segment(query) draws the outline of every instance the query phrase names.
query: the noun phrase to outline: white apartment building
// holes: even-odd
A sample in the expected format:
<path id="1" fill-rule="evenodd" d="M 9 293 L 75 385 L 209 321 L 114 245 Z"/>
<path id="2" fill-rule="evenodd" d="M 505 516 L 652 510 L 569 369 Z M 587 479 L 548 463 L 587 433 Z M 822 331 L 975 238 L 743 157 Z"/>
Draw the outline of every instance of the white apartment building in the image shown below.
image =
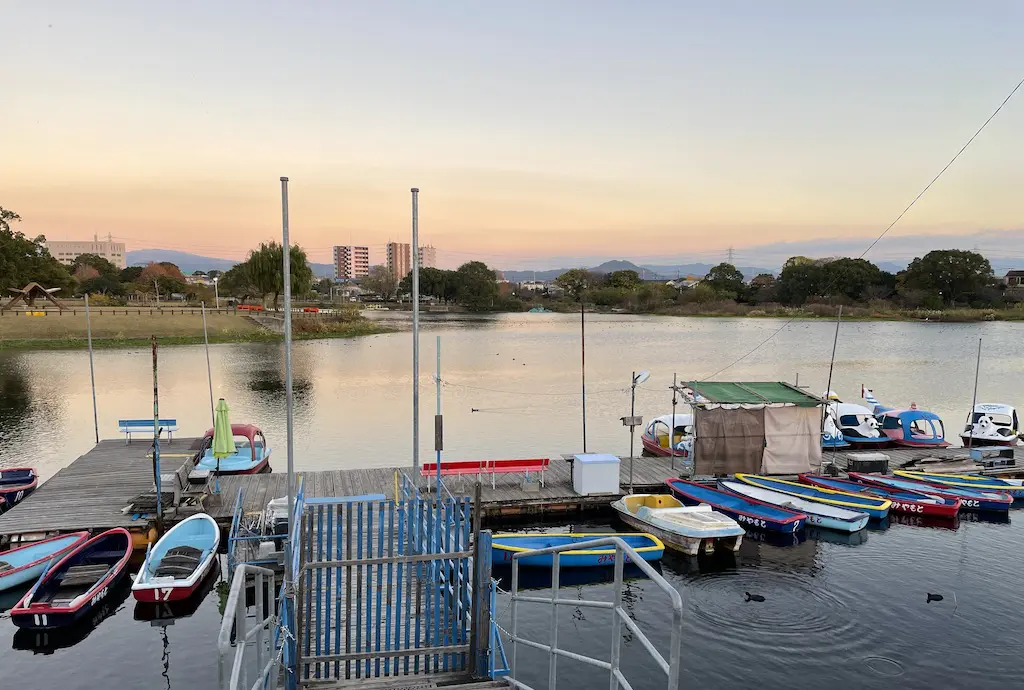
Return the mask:
<path id="1" fill-rule="evenodd" d="M 431 245 L 427 245 L 418 247 L 419 262 L 421 268 L 437 268 L 437 251 L 435 247 Z"/>
<path id="2" fill-rule="evenodd" d="M 365 246 L 333 246 L 334 280 L 345 280 L 364 277 L 368 275 L 369 269 L 369 248 Z"/>
<path id="3" fill-rule="evenodd" d="M 112 242 L 112 236 L 108 235 L 107 240 L 102 241 L 98 240 L 98 236 L 94 235 L 94 241 L 75 241 L 47 240 L 46 245 L 53 257 L 63 264 L 70 265 L 79 256 L 83 254 L 96 254 L 106 259 L 119 269 L 123 269 L 127 267 L 125 243 Z"/>

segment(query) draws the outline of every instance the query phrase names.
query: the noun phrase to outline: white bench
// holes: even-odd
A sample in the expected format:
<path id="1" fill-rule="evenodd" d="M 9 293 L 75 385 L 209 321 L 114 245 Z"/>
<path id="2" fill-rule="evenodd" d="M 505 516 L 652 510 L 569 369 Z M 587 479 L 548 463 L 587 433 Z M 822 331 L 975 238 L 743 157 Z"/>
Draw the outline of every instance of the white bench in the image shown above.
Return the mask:
<path id="1" fill-rule="evenodd" d="M 126 445 L 130 443 L 132 434 L 147 433 L 151 435 L 153 431 L 154 425 L 153 419 L 123 419 L 118 421 L 118 428 L 119 432 L 125 434 L 125 439 Z M 178 428 L 176 419 L 159 419 L 159 426 L 161 430 L 167 432 L 169 441 L 173 440 L 173 434 Z"/>

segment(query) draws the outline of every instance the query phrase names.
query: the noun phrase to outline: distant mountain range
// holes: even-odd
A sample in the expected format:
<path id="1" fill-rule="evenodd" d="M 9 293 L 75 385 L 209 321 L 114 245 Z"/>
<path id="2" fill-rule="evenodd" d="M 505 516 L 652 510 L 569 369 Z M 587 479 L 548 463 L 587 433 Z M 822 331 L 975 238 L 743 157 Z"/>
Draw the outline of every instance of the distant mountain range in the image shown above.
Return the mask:
<path id="1" fill-rule="evenodd" d="M 198 270 L 205 271 L 216 270 L 225 271 L 231 268 L 240 261 L 202 256 L 180 251 L 159 249 L 146 249 L 126 252 L 126 259 L 129 266 L 145 265 L 152 262 L 171 262 L 178 266 L 184 274 L 188 274 Z M 332 264 L 312 263 L 310 265 L 316 277 L 333 277 L 333 268 Z"/>
<path id="2" fill-rule="evenodd" d="M 697 263 L 673 265 L 638 265 L 626 260 L 611 260 L 587 269 L 593 272 L 605 274 L 621 270 L 635 270 L 644 280 L 669 280 L 690 275 L 702 277 L 708 273 L 714 264 Z M 503 270 L 504 278 L 512 282 L 520 282 L 526 280 L 551 281 L 570 269 L 563 268 L 540 271 L 520 270 Z M 746 266 L 739 266 L 738 268 L 748 280 L 761 273 L 777 273 L 777 270 Z"/>

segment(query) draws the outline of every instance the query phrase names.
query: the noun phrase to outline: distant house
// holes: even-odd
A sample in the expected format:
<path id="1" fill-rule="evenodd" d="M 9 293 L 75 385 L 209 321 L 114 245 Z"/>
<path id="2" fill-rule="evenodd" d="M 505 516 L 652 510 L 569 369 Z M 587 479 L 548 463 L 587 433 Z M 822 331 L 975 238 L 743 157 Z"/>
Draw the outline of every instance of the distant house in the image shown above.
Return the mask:
<path id="1" fill-rule="evenodd" d="M 543 281 L 529 280 L 519 282 L 519 290 L 525 292 L 543 292 L 548 286 Z"/>
<path id="2" fill-rule="evenodd" d="M 667 281 L 666 285 L 678 290 L 690 289 L 702 282 L 701 278 L 694 276 L 686 276 L 688 277 Z"/>
<path id="3" fill-rule="evenodd" d="M 1014 269 L 1007 272 L 1004 278 L 1004 282 L 1008 288 L 1024 288 L 1024 270 L 1018 270 Z"/>

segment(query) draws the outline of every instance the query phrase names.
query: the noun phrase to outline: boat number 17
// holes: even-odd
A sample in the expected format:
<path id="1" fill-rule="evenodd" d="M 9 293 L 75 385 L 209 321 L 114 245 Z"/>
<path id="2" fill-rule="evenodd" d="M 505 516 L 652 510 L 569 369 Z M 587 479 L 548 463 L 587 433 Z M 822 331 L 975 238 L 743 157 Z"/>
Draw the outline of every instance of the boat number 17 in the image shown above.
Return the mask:
<path id="1" fill-rule="evenodd" d="M 161 588 L 157 590 L 157 601 L 169 601 L 173 588 Z"/>

